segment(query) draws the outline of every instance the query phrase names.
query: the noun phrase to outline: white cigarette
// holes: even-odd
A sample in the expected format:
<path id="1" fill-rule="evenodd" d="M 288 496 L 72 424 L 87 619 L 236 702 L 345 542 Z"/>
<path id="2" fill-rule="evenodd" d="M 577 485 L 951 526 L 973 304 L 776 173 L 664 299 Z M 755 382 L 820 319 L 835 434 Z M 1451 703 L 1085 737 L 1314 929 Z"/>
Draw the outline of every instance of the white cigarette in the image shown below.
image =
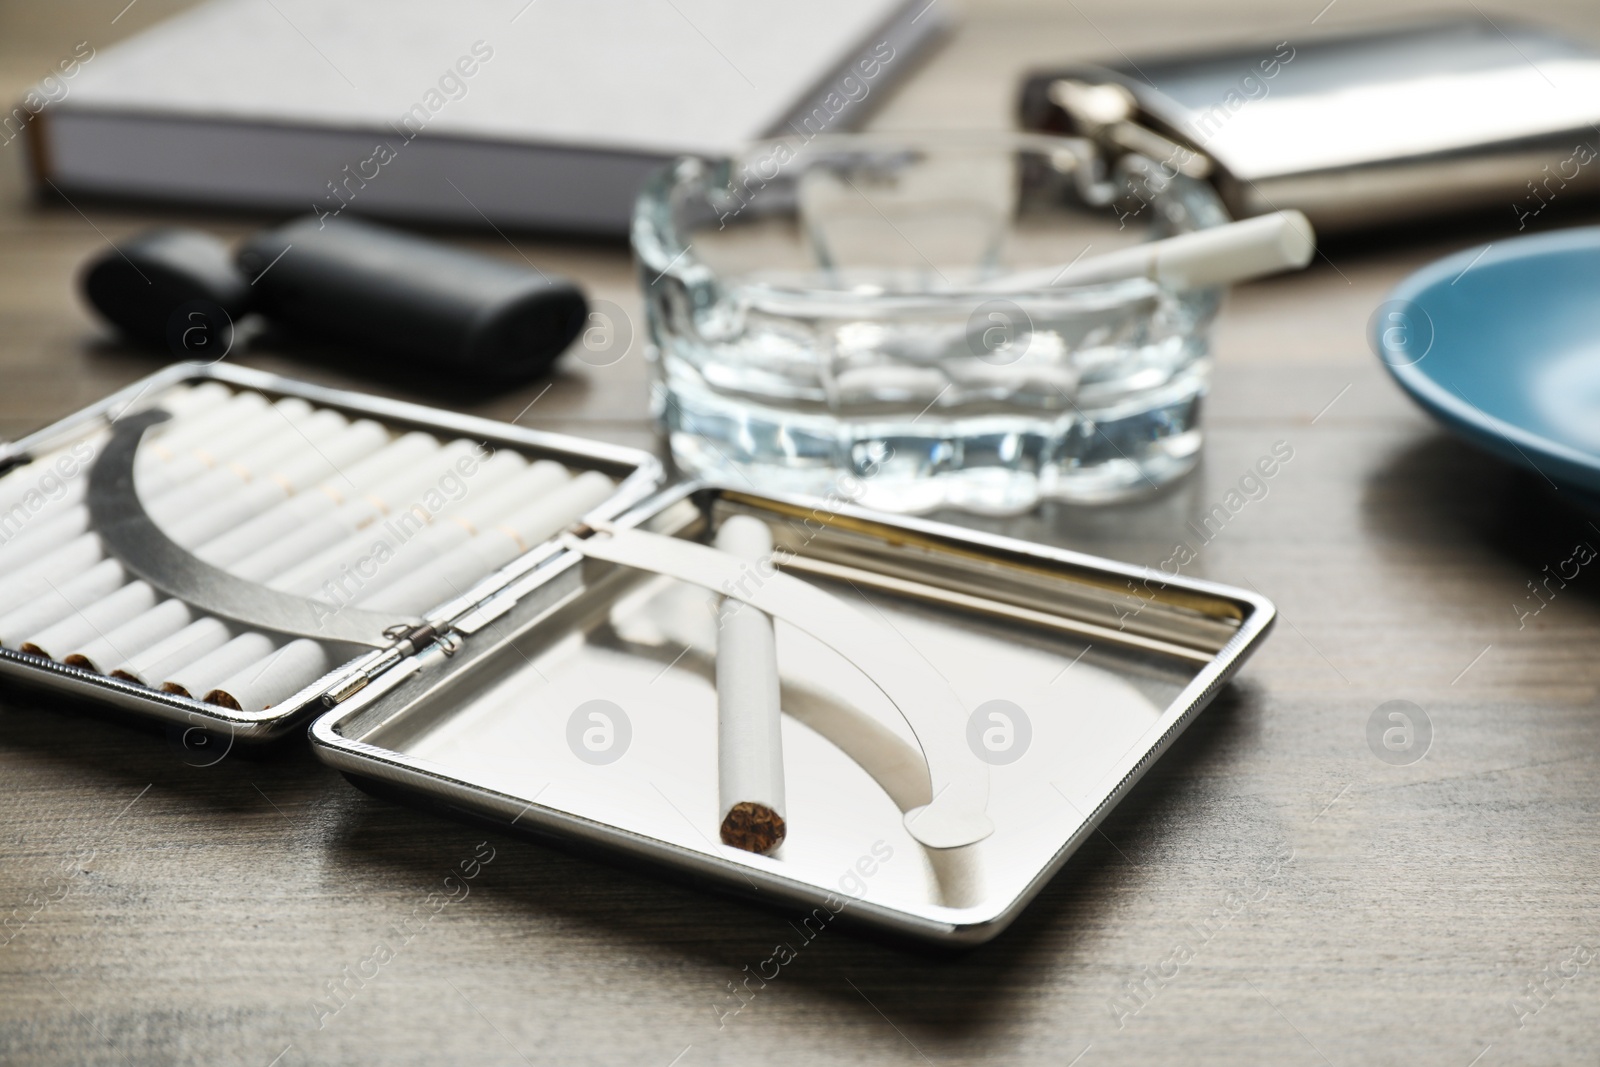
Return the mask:
<path id="1" fill-rule="evenodd" d="M 161 408 L 173 417 L 157 423 L 146 432 L 133 459 L 134 464 L 149 464 L 167 461 L 180 452 L 204 442 L 232 422 L 238 422 L 243 416 L 267 409 L 267 398 L 259 394 L 235 394 L 220 382 L 206 382 L 184 394 L 165 394 L 112 413 L 113 419 L 122 419 L 149 408 Z"/>
<path id="2" fill-rule="evenodd" d="M 135 457 L 135 467 L 160 465 L 195 447 L 204 445 L 220 432 L 241 424 L 245 418 L 265 411 L 269 402 L 261 394 L 248 392 L 235 395 L 224 389 L 219 393 L 197 388 L 189 396 L 201 398 L 202 402 L 196 405 L 187 401 L 174 406 L 163 402 L 155 405 L 167 410 L 172 418 L 156 425 L 146 432 Z"/>
<path id="3" fill-rule="evenodd" d="M 185 418 L 223 403 L 233 394 L 227 386 L 217 381 L 205 381 L 194 384 L 180 383 L 152 397 L 140 397 L 124 407 L 115 409 L 110 413 L 112 418 L 122 419 L 129 413 L 159 407 L 169 412 L 175 420 Z"/>
<path id="4" fill-rule="evenodd" d="M 38 557 L 65 538 L 79 534 L 87 525 L 87 512 L 82 506 L 94 460 L 110 435 L 103 432 L 86 437 L 72 446 L 52 452 L 46 458 L 24 466 L 27 481 L 15 489 L 17 499 L 0 503 L 0 572 L 10 572 Z M 66 517 L 67 532 L 54 537 L 38 535 L 56 524 L 61 517 Z"/>
<path id="5" fill-rule="evenodd" d="M 321 586 L 333 585 L 337 589 L 336 606 L 359 602 L 391 575 L 397 579 L 435 560 L 431 548 L 470 537 L 477 523 L 499 519 L 516 501 L 543 494 L 567 479 L 567 472 L 558 464 L 544 460 L 529 466 L 518 459 L 500 464 L 507 469 L 523 468 L 521 473 L 499 487 L 475 497 L 470 494 L 440 513 L 454 519 L 423 528 L 401 549 L 412 549 L 415 543 L 427 539 L 430 551 L 401 551 L 380 565 L 341 564 L 340 571 L 322 574 Z M 217 660 L 234 655 L 247 638 L 266 638 L 247 632 L 207 658 L 177 673 L 162 686 L 172 692 L 205 693 L 208 699 L 217 690 L 216 704 L 231 700 L 243 707 L 274 704 L 289 696 L 326 670 L 326 648 L 322 648 L 322 666 L 317 675 L 284 689 L 311 669 L 312 658 L 308 652 L 297 650 L 284 659 L 284 666 L 263 670 L 263 664 L 253 661 L 238 668 L 245 678 L 224 677 L 206 688 L 199 688 L 217 667 Z M 448 543 L 437 535 L 450 530 Z M 243 694 L 229 687 L 242 686 Z M 272 660 L 265 654 L 257 659 Z"/>
<path id="6" fill-rule="evenodd" d="M 107 559 L 91 567 L 76 578 L 22 604 L 0 617 L 0 645 L 15 648 L 25 639 L 102 599 L 126 583 L 127 575 L 119 561 Z"/>
<path id="7" fill-rule="evenodd" d="M 17 502 L 0 504 L 0 533 L 7 534 L 0 556 L 0 573 L 12 573 L 88 530 L 89 514 L 84 504 L 89 472 L 109 437 L 109 431 L 99 431 L 24 468 L 26 481 L 19 483 Z M 176 393 L 174 407 L 181 411 L 213 395 L 209 392 L 186 389 Z M 52 477 L 61 483 L 51 495 L 43 493 L 45 480 Z M 20 471 L 6 478 L 7 484 Z"/>
<path id="8" fill-rule="evenodd" d="M 332 666 L 331 659 L 325 646 L 313 639 L 295 640 L 219 683 L 205 695 L 206 702 L 236 710 L 260 711 L 275 705 L 328 673 Z"/>
<path id="9" fill-rule="evenodd" d="M 243 392 L 222 398 L 221 402 L 188 414 L 181 414 L 151 427 L 139 441 L 139 451 L 133 455 L 133 470 L 164 466 L 197 448 L 209 448 L 221 434 L 230 434 L 267 411 L 271 402 L 257 392 Z"/>
<path id="10" fill-rule="evenodd" d="M 202 617 L 142 652 L 131 656 L 127 661 L 109 671 L 111 676 L 157 688 L 162 680 L 220 647 L 231 639 L 232 631 L 216 618 Z"/>
<path id="11" fill-rule="evenodd" d="M 786 833 L 779 677 L 773 623 L 769 616 L 732 598 L 724 598 L 719 606 L 716 669 L 718 709 L 718 749 L 721 841 L 731 846 L 765 855 L 781 845 Z M 770 529 L 757 518 L 735 515 L 725 520 L 716 534 L 715 548 L 754 563 L 771 558 L 772 544 Z"/>
<path id="12" fill-rule="evenodd" d="M 349 478 L 358 488 L 353 494 L 340 478 L 295 495 L 281 504 L 195 549 L 195 555 L 223 569 L 274 544 L 288 548 L 286 560 L 303 559 L 384 513 L 369 498 L 399 477 L 409 477 L 421 486 L 421 477 L 438 477 L 433 456 L 441 451 L 433 437 L 418 432 L 409 434 L 349 469 Z M 366 519 L 332 534 L 314 534 L 302 545 L 289 544 L 335 515 L 366 515 Z M 473 448 L 469 442 L 458 442 L 457 455 Z"/>
<path id="13" fill-rule="evenodd" d="M 4 546 L 0 553 L 0 567 L 5 567 L 14 547 L 41 523 L 82 501 L 86 493 L 87 471 L 109 435 L 102 431 L 15 468 L 0 480 L 5 485 L 5 495 L 0 500 L 0 533 L 4 539 Z M 52 496 L 54 478 L 65 483 Z"/>
<path id="14" fill-rule="evenodd" d="M 311 406 L 298 398 L 285 398 L 268 405 L 256 394 L 241 394 L 224 405 L 223 410 L 209 417 L 204 425 L 208 432 L 207 436 L 177 451 L 154 445 L 148 450 L 151 458 L 147 463 L 135 458 L 135 484 L 141 499 L 149 500 L 172 489 L 189 483 L 242 452 L 266 436 L 282 427 L 284 418 L 305 418 Z M 187 431 L 199 431 L 200 426 L 181 427 L 187 438 Z M 140 454 L 148 451 L 141 441 Z"/>
<path id="15" fill-rule="evenodd" d="M 1068 266 L 1035 269 L 989 280 L 976 287 L 985 291 L 1010 292 L 1107 283 L 1146 277 L 1178 290 L 1231 284 L 1308 265 L 1315 249 L 1315 234 L 1302 212 L 1288 210 L 1182 234 L 1089 258 Z"/>
<path id="16" fill-rule="evenodd" d="M 376 593 L 358 600 L 365 610 L 419 613 L 465 592 L 473 584 L 575 522 L 612 494 L 616 486 L 606 475 L 590 470 L 550 492 L 547 496 L 501 520 L 492 527 Z"/>
<path id="17" fill-rule="evenodd" d="M 314 442 L 335 436 L 345 420 L 336 413 L 328 412 L 332 421 L 312 415 L 300 421 L 299 425 L 285 428 L 256 449 L 246 450 L 245 457 L 270 457 L 285 451 L 314 450 Z M 178 509 L 184 501 L 185 493 L 174 492 L 163 494 L 152 504 L 153 518 L 170 517 L 181 514 Z M 188 524 L 178 523 L 178 528 L 166 531 L 180 544 L 192 545 L 194 538 L 202 537 L 210 531 L 191 520 Z M 234 488 L 228 493 L 214 491 L 206 496 L 221 497 L 224 504 L 232 497 L 246 491 L 232 475 L 224 475 L 225 483 L 231 483 Z M 82 535 L 61 552 L 67 552 L 80 541 L 93 543 L 104 556 L 104 547 L 97 534 L 90 533 Z M 61 553 L 52 553 L 39 563 L 20 572 L 26 574 L 48 567 Z M 94 634 L 74 639 L 74 643 L 65 647 L 54 645 L 59 651 L 74 651 L 77 643 L 91 640 Z M 118 619 L 114 626 L 128 621 L 131 616 Z M 146 610 L 154 605 L 153 601 L 139 610 Z M 61 635 L 52 634 L 58 641 Z"/>
<path id="18" fill-rule="evenodd" d="M 163 404 L 151 405 L 165 408 L 173 417 L 151 427 L 142 439 L 136 463 L 167 462 L 189 449 L 207 444 L 220 432 L 229 430 L 241 424 L 247 418 L 264 412 L 271 403 L 263 394 L 251 391 L 230 392 L 226 390 L 220 395 L 200 393 L 201 397 L 215 395 L 215 399 L 195 407 L 174 409 Z M 130 413 L 124 412 L 118 415 L 119 420 Z"/>
<path id="19" fill-rule="evenodd" d="M 67 583 L 106 558 L 98 536 L 86 534 L 69 541 L 60 548 L 18 571 L 0 578 L 0 610 L 12 610 Z"/>
<path id="20" fill-rule="evenodd" d="M 116 665 L 108 672 L 125 679 L 157 687 L 167 677 L 231 640 L 233 633 L 220 621 L 203 616 L 186 628 Z M 460 441 L 440 450 L 429 436 L 417 433 L 403 449 L 380 464 L 369 460 L 349 470 L 353 481 L 358 474 L 363 480 L 372 475 L 414 462 L 420 452 L 437 451 L 421 468 L 388 479 L 377 488 L 396 490 L 395 499 L 410 501 L 416 493 L 436 484 L 443 474 L 476 448 L 472 442 Z M 173 610 L 163 604 L 126 624 L 129 629 L 158 628 L 163 625 L 162 613 Z M 263 554 L 247 555 L 235 572 L 255 580 L 277 572 L 269 567 L 264 574 L 240 573 L 252 570 L 248 565 Z M 499 465 L 495 470 L 508 473 L 521 459 Z M 95 650 L 82 650 L 86 658 L 99 665 Z M 211 541 L 197 552 L 204 556 L 218 541 Z M 288 557 L 294 560 L 304 559 L 303 551 Z"/>
<path id="21" fill-rule="evenodd" d="M 3 560 L 0 571 L 12 573 L 60 548 L 64 543 L 88 532 L 90 521 L 89 509 L 82 504 L 68 506 L 48 516 L 42 513 L 36 517 L 38 524 L 25 527 L 0 550 L 0 556 Z"/>
<path id="22" fill-rule="evenodd" d="M 52 659 L 59 659 L 153 607 L 156 601 L 156 593 L 146 582 L 135 581 L 22 641 L 20 648 L 22 652 Z"/>
<path id="23" fill-rule="evenodd" d="M 526 459 L 508 451 L 500 451 L 482 463 L 462 495 L 452 502 L 431 483 L 416 498 L 402 505 L 381 523 L 359 530 L 301 563 L 270 577 L 267 585 L 304 596 L 319 592 L 325 583 L 343 580 L 352 568 L 362 568 L 364 563 L 384 556 L 388 561 L 381 566 L 386 570 L 403 548 L 468 500 L 476 500 L 529 469 Z"/>
<path id="24" fill-rule="evenodd" d="M 192 623 L 195 615 L 186 603 L 175 599 L 167 599 L 103 635 L 66 654 L 61 662 L 101 673 L 108 673 Z"/>
<path id="25" fill-rule="evenodd" d="M 388 432 L 376 422 L 361 419 L 325 441 L 312 441 L 313 447 L 302 449 L 284 459 L 275 469 L 261 472 L 241 490 L 223 495 L 209 506 L 196 513 L 177 519 L 167 529 L 168 536 L 182 544 L 201 544 L 228 531 L 284 502 L 307 487 L 335 476 L 344 464 L 353 463 L 382 446 L 388 439 Z"/>
<path id="26" fill-rule="evenodd" d="M 261 633 L 245 632 L 205 655 L 174 671 L 161 681 L 160 688 L 177 695 L 198 698 L 208 693 L 219 683 L 234 676 L 239 671 L 266 658 L 275 648 L 275 641 Z"/>
<path id="27" fill-rule="evenodd" d="M 0 477 L 0 514 L 9 511 L 39 489 L 39 481 L 52 473 L 61 476 L 62 465 L 85 471 L 110 435 L 103 429 L 91 432 L 69 444 L 57 448 L 13 469 Z M 132 406 L 131 410 L 138 410 L 160 402 L 176 415 L 186 415 L 225 398 L 228 392 L 217 383 L 206 383 L 214 388 L 176 386 L 157 397 Z M 51 498 L 49 507 L 69 506 L 83 499 L 84 488 L 74 475 L 66 496 Z M 125 412 L 115 412 L 118 417 Z"/>
<path id="28" fill-rule="evenodd" d="M 13 468 L 0 477 L 0 511 L 8 511 L 37 489 L 38 480 L 52 471 L 58 461 L 68 458 L 74 446 L 81 443 L 98 441 L 104 437 L 103 433 L 86 437 L 83 441 L 60 447 Z"/>
<path id="29" fill-rule="evenodd" d="M 318 515 L 271 539 L 249 548 L 249 541 L 257 540 L 276 522 L 263 524 L 247 538 L 230 538 L 229 545 L 213 542 L 200 550 L 201 557 L 224 566 L 237 576 L 260 582 L 275 578 L 332 548 L 373 523 L 415 502 L 417 495 L 436 485 L 453 456 L 464 455 L 472 446 L 464 441 L 459 452 L 449 445 L 423 463 L 393 475 L 329 512 Z M 246 546 L 250 551 L 234 558 L 227 558 Z"/>
<path id="30" fill-rule="evenodd" d="M 315 451 L 323 443 L 332 439 L 349 424 L 343 415 L 330 409 L 319 409 L 303 417 L 288 416 L 276 428 L 233 457 L 219 463 L 216 468 L 182 485 L 145 499 L 147 512 L 164 527 L 184 516 L 204 510 L 220 495 L 236 493 L 239 488 L 267 475 L 277 467 L 294 457 Z"/>
<path id="31" fill-rule="evenodd" d="M 55 585 L 64 582 L 105 557 L 97 536 L 92 533 L 73 534 L 69 531 L 80 523 L 66 512 L 81 516 L 81 525 L 87 526 L 87 506 L 79 503 L 41 524 L 30 524 L 27 534 L 30 544 L 43 545 L 48 550 L 35 554 L 18 544 L 18 567 L 0 563 L 0 610 L 30 597 L 15 590 L 40 588 L 39 575 L 46 575 Z M 282 426 L 284 418 L 304 419 L 312 409 L 303 401 L 290 397 L 245 418 L 243 426 L 221 438 L 214 453 L 194 448 L 171 461 L 148 468 L 143 478 L 136 472 L 135 481 L 140 498 L 150 507 L 159 506 L 176 486 L 201 476 L 218 462 L 218 456 L 226 459 L 250 447 L 255 441 Z"/>
<path id="32" fill-rule="evenodd" d="M 509 482 L 485 492 L 470 494 L 395 550 L 394 555 L 369 576 L 363 574 L 359 587 L 350 591 L 355 600 L 364 600 L 402 578 L 431 566 L 445 554 L 500 521 L 527 501 L 540 499 L 567 482 L 571 474 L 560 464 L 545 459 L 533 464 Z M 342 588 L 348 588 L 341 573 L 327 574 L 317 588 L 321 589 L 329 579 Z"/>
<path id="33" fill-rule="evenodd" d="M 466 543 L 498 541 L 507 561 L 582 517 L 615 489 L 610 479 L 594 471 L 568 482 L 565 468 L 553 462 L 536 462 L 526 472 L 482 499 L 477 509 L 464 509 L 455 518 L 487 520 L 512 502 L 536 496 L 540 501 L 500 520 L 493 527 Z M 239 710 L 261 710 L 283 701 L 330 671 L 331 659 L 325 644 L 301 639 L 286 645 L 210 690 L 205 700 Z M 402 602 L 406 609 L 425 609 L 458 593 L 458 587 L 438 577 L 438 570 L 468 546 L 464 544 L 441 558 L 395 558 L 386 564 L 406 573 L 399 583 L 418 581 L 422 583 L 399 596 L 396 589 L 384 589 L 370 604 L 363 588 L 349 602 L 384 610 Z M 470 568 L 454 571 L 463 589 L 495 568 L 469 552 Z M 440 523 L 425 532 L 454 528 L 462 536 L 470 536 L 460 523 Z"/>

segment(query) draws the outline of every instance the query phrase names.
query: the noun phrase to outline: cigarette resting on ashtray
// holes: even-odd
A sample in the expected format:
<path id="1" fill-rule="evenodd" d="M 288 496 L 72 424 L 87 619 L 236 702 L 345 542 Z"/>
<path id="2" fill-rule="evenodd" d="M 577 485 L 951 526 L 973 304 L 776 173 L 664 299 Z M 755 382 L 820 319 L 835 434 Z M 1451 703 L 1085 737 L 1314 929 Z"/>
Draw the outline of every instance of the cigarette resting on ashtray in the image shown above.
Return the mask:
<path id="1" fill-rule="evenodd" d="M 1107 283 L 1145 277 L 1179 290 L 1220 286 L 1306 266 L 1315 252 L 1315 234 L 1308 220 L 1300 211 L 1288 210 L 1195 231 L 1102 254 L 1067 266 L 1032 269 L 985 281 L 977 287 L 985 291 L 1010 292 Z"/>
<path id="2" fill-rule="evenodd" d="M 716 673 L 718 701 L 718 745 L 721 840 L 728 845 L 756 853 L 769 853 L 782 843 L 786 834 L 779 678 L 772 618 L 755 608 L 727 597 L 719 604 Z M 715 548 L 754 563 L 772 553 L 771 532 L 763 522 L 750 516 L 733 516 L 724 521 L 715 538 Z"/>

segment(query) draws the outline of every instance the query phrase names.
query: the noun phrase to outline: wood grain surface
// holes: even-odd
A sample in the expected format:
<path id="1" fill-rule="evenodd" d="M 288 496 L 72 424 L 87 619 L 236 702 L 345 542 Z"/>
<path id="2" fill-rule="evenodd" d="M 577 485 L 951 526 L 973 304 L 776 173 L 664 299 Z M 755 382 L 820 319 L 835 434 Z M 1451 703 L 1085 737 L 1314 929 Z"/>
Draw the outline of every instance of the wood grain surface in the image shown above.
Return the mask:
<path id="1" fill-rule="evenodd" d="M 1275 636 L 1006 935 L 965 955 L 937 956 L 830 929 L 732 1017 L 728 986 L 794 934 L 783 915 L 364 796 L 298 745 L 209 765 L 160 734 L 17 688 L 0 689 L 0 1059 L 13 1064 L 790 1064 L 1479 1064 L 1574 1064 L 1600 1060 L 1600 818 L 1600 604 L 1587 571 L 1519 627 L 1525 585 L 1598 533 L 1564 495 L 1455 443 L 1404 400 L 1365 347 L 1365 321 L 1395 281 L 1436 256 L 1515 231 L 1511 208 L 1482 220 L 1336 245 L 1306 273 L 1238 288 L 1218 322 L 1207 456 L 1197 475 L 1155 499 L 1091 511 L 1057 507 L 990 527 L 1151 565 L 1277 441 L 1294 452 L 1269 489 L 1202 549 L 1190 573 L 1261 590 L 1283 611 Z M 1005 127 L 1018 74 L 1032 64 L 1228 39 L 1301 41 L 1422 3 L 1068 0 L 966 7 L 961 26 L 873 116 L 879 128 Z M 88 317 L 74 291 L 75 270 L 111 242 L 158 221 L 185 221 L 238 237 L 263 220 L 33 199 L 14 143 L 0 147 L 0 435 L 18 436 L 154 369 L 161 361 L 122 348 Z M 646 406 L 646 369 L 637 348 L 603 368 L 569 357 L 554 380 L 495 397 L 439 396 L 418 383 L 364 378 L 318 351 L 265 345 L 237 355 L 241 363 L 629 444 L 656 445 Z M 157 0 L 0 1 L 0 95 L 9 101 L 82 39 L 103 47 L 184 5 Z M 571 275 L 639 321 L 628 251 L 623 247 L 467 232 L 450 240 Z M 1413 700 L 1432 723 L 1431 749 L 1409 767 L 1383 763 L 1367 745 L 1368 718 L 1388 700 Z M 1516 4 L 1516 11 L 1600 40 L 1600 7 L 1577 1 Z M 428 893 L 473 856 L 493 855 L 460 901 L 424 922 Z M 404 943 L 373 978 L 348 980 L 382 938 Z M 1556 204 L 1531 229 L 1590 222 L 1589 208 Z"/>

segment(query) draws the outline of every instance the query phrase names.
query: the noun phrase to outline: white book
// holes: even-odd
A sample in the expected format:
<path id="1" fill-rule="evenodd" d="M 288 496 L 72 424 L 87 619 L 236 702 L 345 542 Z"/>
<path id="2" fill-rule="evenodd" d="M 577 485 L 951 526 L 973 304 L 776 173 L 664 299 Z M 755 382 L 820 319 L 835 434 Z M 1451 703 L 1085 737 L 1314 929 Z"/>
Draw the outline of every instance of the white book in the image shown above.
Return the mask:
<path id="1" fill-rule="evenodd" d="M 342 212 L 457 223 L 509 225 L 600 233 L 625 233 L 637 189 L 648 172 L 680 154 L 723 155 L 756 138 L 844 131 L 911 69 L 915 52 L 944 27 L 941 0 L 631 0 L 396 0 L 379 5 L 349 0 L 211 0 L 117 45 L 101 49 L 50 85 L 48 105 L 11 112 L 7 125 L 26 124 L 36 174 L 63 192 L 290 211 Z"/>

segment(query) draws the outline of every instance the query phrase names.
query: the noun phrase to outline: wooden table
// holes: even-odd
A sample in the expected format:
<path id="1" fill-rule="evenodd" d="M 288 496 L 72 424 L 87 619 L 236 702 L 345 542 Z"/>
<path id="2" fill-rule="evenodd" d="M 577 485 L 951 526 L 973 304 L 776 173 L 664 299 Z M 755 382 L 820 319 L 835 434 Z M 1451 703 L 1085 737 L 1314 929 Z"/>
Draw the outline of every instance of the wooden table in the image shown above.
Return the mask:
<path id="1" fill-rule="evenodd" d="M 1303 274 L 1239 288 L 1218 323 L 1207 457 L 1198 475 L 1154 500 L 1086 512 L 1056 507 L 1002 526 L 1022 535 L 1152 564 L 1277 441 L 1294 449 L 1281 474 L 1203 550 L 1191 573 L 1260 589 L 1280 605 L 1283 623 L 1262 651 L 1008 933 L 989 946 L 949 959 L 887 946 L 839 930 L 817 940 L 738 1016 L 717 1024 L 729 984 L 790 934 L 784 916 L 367 798 L 299 747 L 203 768 L 157 735 L 10 687 L 0 697 L 0 914 L 22 924 L 0 951 L 0 1062 L 23 1064 L 582 1063 L 643 1065 L 881 1063 L 1537 1064 L 1594 1062 L 1600 1029 L 1600 918 L 1592 899 L 1600 864 L 1599 610 L 1587 571 L 1521 627 L 1515 609 L 1543 568 L 1600 534 L 1556 492 L 1450 440 L 1398 393 L 1366 349 L 1364 323 L 1392 283 L 1430 258 L 1513 231 L 1511 210 L 1498 220 L 1344 245 Z M 1416 3 L 1338 2 L 1297 3 L 1075 0 L 1059 5 L 1019 2 L 969 10 L 963 27 L 873 119 L 879 127 L 1004 126 L 1017 72 L 1034 63 L 1231 37 L 1302 40 Z M 177 214 L 29 200 L 17 146 L 0 147 L 0 434 L 19 435 L 153 369 L 159 361 L 117 346 L 85 315 L 71 283 L 78 264 L 134 230 Z M 638 350 L 613 367 L 568 362 L 546 394 L 542 383 L 470 407 L 526 423 L 632 444 L 654 444 Z M 102 47 L 183 4 L 97 0 L 30 6 L 0 2 L 0 88 L 7 100 L 85 37 Z M 329 992 L 483 840 L 494 856 L 465 899 L 419 929 L 396 957 L 330 1013 Z M 626 249 L 514 236 L 517 250 L 638 315 Z M 1366 741 L 1373 710 L 1396 698 L 1416 702 L 1432 724 L 1432 748 L 1409 767 L 1380 762 Z M 245 353 L 239 361 L 346 386 L 386 388 L 318 365 L 315 351 Z M 1600 8 L 1576 0 L 1518 5 L 1571 30 L 1600 38 Z M 201 221 L 232 237 L 260 220 L 230 215 Z M 517 254 L 493 233 L 458 239 L 508 258 Z M 1584 221 L 1570 211 L 1534 228 Z M 1180 942 L 1193 958 L 1168 965 Z"/>

